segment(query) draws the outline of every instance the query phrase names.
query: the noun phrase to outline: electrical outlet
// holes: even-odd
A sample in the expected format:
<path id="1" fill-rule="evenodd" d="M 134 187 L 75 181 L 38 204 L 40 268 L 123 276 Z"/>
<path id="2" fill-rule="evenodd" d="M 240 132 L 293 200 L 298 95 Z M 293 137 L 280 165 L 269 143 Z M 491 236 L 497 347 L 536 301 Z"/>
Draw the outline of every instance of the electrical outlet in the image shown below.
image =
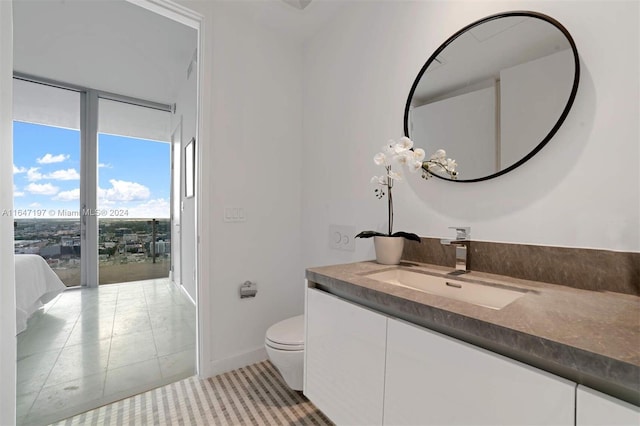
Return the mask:
<path id="1" fill-rule="evenodd" d="M 333 224 L 329 226 L 329 244 L 330 248 L 339 250 L 348 251 L 355 251 L 355 227 L 351 226 L 341 225 L 333 225 Z"/>

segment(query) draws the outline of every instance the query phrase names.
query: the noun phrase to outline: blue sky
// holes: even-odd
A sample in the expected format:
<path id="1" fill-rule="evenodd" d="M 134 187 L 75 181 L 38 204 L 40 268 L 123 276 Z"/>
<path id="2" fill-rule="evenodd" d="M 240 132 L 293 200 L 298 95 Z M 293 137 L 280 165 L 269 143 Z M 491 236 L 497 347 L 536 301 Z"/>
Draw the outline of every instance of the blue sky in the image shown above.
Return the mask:
<path id="1" fill-rule="evenodd" d="M 80 131 L 14 121 L 14 209 L 19 210 L 44 210 L 43 218 L 58 217 L 58 211 L 79 211 L 80 159 Z M 170 143 L 100 134 L 98 142 L 98 208 L 108 211 L 121 210 L 127 213 L 126 218 L 168 218 L 170 194 Z"/>

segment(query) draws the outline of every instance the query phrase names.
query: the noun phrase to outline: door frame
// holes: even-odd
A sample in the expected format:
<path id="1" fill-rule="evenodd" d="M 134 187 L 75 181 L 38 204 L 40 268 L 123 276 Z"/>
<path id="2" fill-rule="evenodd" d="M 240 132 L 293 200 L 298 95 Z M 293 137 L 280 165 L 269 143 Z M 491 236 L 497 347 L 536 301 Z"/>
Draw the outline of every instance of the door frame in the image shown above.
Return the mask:
<path id="1" fill-rule="evenodd" d="M 183 171 L 182 164 L 182 156 L 183 118 L 181 114 L 179 118 L 177 126 L 171 135 L 171 175 L 170 208 L 171 244 L 171 280 L 180 290 L 182 287 L 182 269 L 181 264 L 182 242 L 181 234 L 182 196 L 183 181 L 182 180 Z"/>
<path id="2" fill-rule="evenodd" d="M 0 382 L 0 424 L 14 424 L 16 412 L 16 353 L 17 341 L 15 333 L 15 286 L 13 244 L 13 221 L 11 217 L 0 217 L 0 320 L 0 340 L 2 344 L 0 350 L 0 375 L 5 379 Z M 13 117 L 12 98 L 13 72 L 13 10 L 11 1 L 0 1 L 0 92 L 0 141 L 11 141 L 6 149 L 12 150 L 12 122 Z M 197 124 L 196 139 L 200 140 L 203 135 L 202 80 L 205 53 L 204 44 L 204 16 L 168 0 L 126 0 L 134 4 L 196 29 L 198 49 L 197 74 Z M 206 366 L 204 360 L 211 359 L 210 338 L 206 332 L 209 328 L 210 314 L 204 302 L 209 300 L 209 288 L 203 284 L 198 266 L 200 262 L 199 235 L 195 235 L 196 253 L 196 269 L 197 357 L 196 364 L 199 377 L 206 377 Z M 0 208 L 12 210 L 13 206 L 13 194 L 12 155 L 0 156 Z M 199 234 L 202 213 L 199 201 L 201 193 L 200 185 L 196 185 L 196 233 Z M 202 143 L 198 143 L 196 154 L 196 183 L 200 182 L 201 170 L 199 162 L 201 157 Z"/>
<path id="3" fill-rule="evenodd" d="M 9 215 L 0 215 L 0 343 L 0 378 L 0 424 L 13 424 L 16 419 L 16 368 L 17 356 L 15 284 L 13 228 L 13 217 Z M 0 157 L 0 209 L 9 211 L 13 210 L 13 134 L 12 130 L 13 109 L 12 105 L 13 89 L 13 10 L 11 1 L 0 1 L 0 143 L 4 144 L 3 153 Z"/>
<path id="4" fill-rule="evenodd" d="M 196 369 L 199 377 L 205 378 L 210 376 L 209 361 L 212 357 L 212 349 L 210 333 L 211 325 L 211 314 L 208 308 L 210 297 L 209 280 L 206 273 L 200 269 L 204 256 L 209 256 L 208 250 L 201 250 L 201 244 L 200 233 L 207 230 L 207 222 L 201 219 L 210 215 L 201 201 L 202 191 L 202 173 L 201 162 L 203 147 L 202 139 L 209 135 L 204 126 L 203 95 L 203 78 L 205 67 L 205 62 L 208 58 L 205 43 L 205 17 L 201 14 L 170 0 L 125 0 L 167 18 L 188 26 L 196 30 L 197 34 L 197 46 L 196 79 L 197 92 L 196 107 L 196 134 L 195 171 L 195 232 L 193 243 L 195 247 L 195 254 L 196 322 Z"/>

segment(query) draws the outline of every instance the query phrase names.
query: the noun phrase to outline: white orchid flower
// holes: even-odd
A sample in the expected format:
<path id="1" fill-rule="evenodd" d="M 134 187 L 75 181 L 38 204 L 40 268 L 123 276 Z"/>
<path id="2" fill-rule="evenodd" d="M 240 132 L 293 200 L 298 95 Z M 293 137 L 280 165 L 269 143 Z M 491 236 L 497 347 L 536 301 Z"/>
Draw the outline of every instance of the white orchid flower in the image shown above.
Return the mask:
<path id="1" fill-rule="evenodd" d="M 413 152 L 412 156 L 414 161 L 422 163 L 423 160 L 424 162 L 425 155 L 426 155 L 424 150 L 420 148 L 417 148 L 412 151 Z"/>
<path id="2" fill-rule="evenodd" d="M 431 160 L 440 161 L 444 161 L 446 157 L 446 151 L 442 149 L 438 149 L 430 158 Z"/>
<path id="3" fill-rule="evenodd" d="M 384 176 L 373 176 L 371 179 L 371 183 L 374 183 L 383 186 L 387 184 L 386 179 Z"/>
<path id="4" fill-rule="evenodd" d="M 411 151 L 405 151 L 396 155 L 395 158 L 396 162 L 400 165 L 407 165 L 411 162 L 413 161 L 413 156 Z"/>
<path id="5" fill-rule="evenodd" d="M 413 146 L 413 142 L 410 138 L 406 137 L 402 137 L 395 146 L 394 148 L 396 153 L 399 154 L 406 151 L 411 149 Z"/>
<path id="6" fill-rule="evenodd" d="M 450 158 L 448 158 L 446 164 L 446 168 L 450 170 L 451 171 L 455 171 L 455 169 L 457 166 L 457 165 L 456 161 Z"/>
<path id="7" fill-rule="evenodd" d="M 392 171 L 390 170 L 388 174 L 388 177 L 394 180 L 398 181 L 402 181 L 403 179 L 403 177 L 401 173 Z"/>
<path id="8" fill-rule="evenodd" d="M 433 163 L 428 163 L 427 168 L 429 172 L 435 171 L 439 171 L 437 172 L 444 170 L 443 164 L 436 162 Z"/>
<path id="9" fill-rule="evenodd" d="M 393 235 L 393 207 L 392 190 L 395 182 L 404 180 L 402 173 L 392 170 L 392 165 L 407 166 L 410 172 L 414 173 L 422 169 L 422 177 L 426 179 L 430 178 L 434 172 L 445 172 L 453 179 L 457 179 L 457 173 L 454 169 L 458 166 L 455 160 L 446 157 L 446 151 L 440 148 L 431 156 L 429 160 L 425 161 L 425 151 L 420 148 L 413 148 L 414 144 L 410 138 L 402 137 L 397 143 L 393 140 L 389 140 L 386 145 L 382 147 L 382 151 L 376 154 L 373 159 L 376 165 L 382 165 L 385 169 L 386 175 L 372 177 L 370 181 L 378 186 L 374 192 L 378 199 L 387 198 L 388 206 L 388 236 Z M 367 237 L 380 234 L 370 231 L 358 234 L 358 237 Z M 404 233 L 413 239 L 419 240 L 417 235 Z"/>
<path id="10" fill-rule="evenodd" d="M 384 147 L 383 145 L 382 152 L 385 153 L 387 155 L 391 156 L 395 154 L 395 145 L 396 145 L 395 141 L 390 139 Z"/>
<path id="11" fill-rule="evenodd" d="M 413 173 L 414 173 L 421 169 L 423 164 L 423 162 L 421 161 L 414 161 L 409 164 L 409 170 Z"/>
<path id="12" fill-rule="evenodd" d="M 388 165 L 387 156 L 383 153 L 379 153 L 374 156 L 374 163 L 377 165 Z"/>

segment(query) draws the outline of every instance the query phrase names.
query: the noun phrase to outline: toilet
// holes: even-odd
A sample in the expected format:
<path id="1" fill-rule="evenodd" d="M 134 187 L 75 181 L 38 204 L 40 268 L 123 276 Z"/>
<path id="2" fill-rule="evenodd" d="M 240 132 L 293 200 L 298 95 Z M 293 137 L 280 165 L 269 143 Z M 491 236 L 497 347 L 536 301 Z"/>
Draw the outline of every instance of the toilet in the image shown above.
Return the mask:
<path id="1" fill-rule="evenodd" d="M 267 330 L 265 338 L 265 346 L 267 354 L 271 362 L 276 368 L 282 376 L 287 385 L 294 390 L 301 391 L 303 387 L 304 345 L 304 315 L 288 318 L 273 325 Z"/>

